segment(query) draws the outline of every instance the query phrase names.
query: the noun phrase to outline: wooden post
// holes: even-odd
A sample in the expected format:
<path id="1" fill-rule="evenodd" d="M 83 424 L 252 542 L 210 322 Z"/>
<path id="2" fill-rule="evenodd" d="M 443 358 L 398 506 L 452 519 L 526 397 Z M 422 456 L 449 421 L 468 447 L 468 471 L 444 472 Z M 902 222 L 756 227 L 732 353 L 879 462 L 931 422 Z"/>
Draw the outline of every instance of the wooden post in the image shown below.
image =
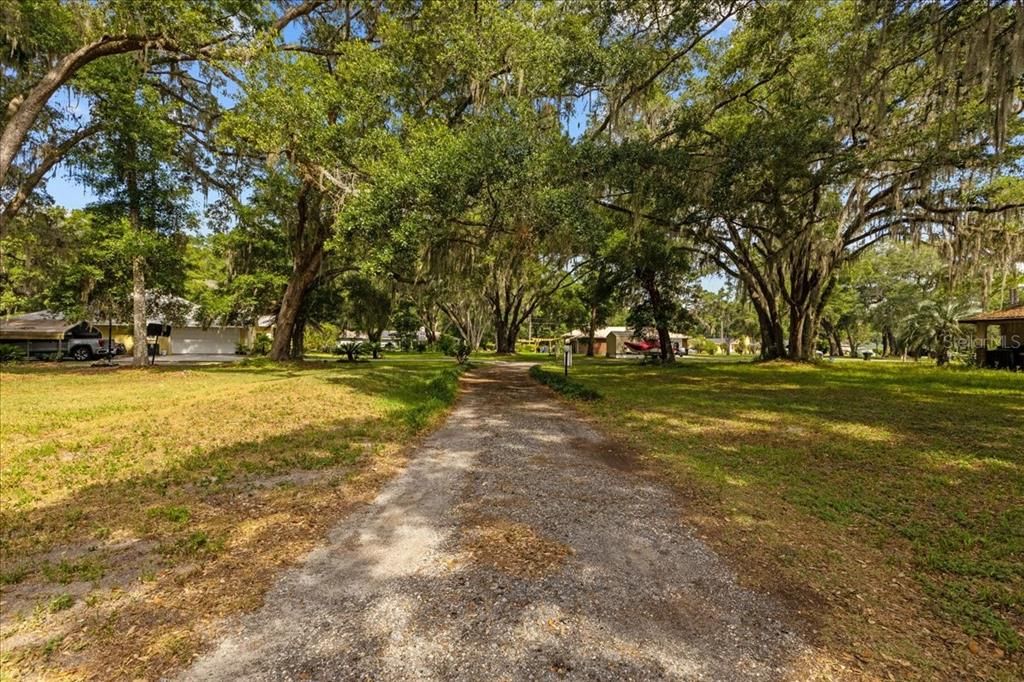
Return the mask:
<path id="1" fill-rule="evenodd" d="M 984 322 L 977 322 L 975 325 L 975 334 L 976 356 L 977 363 L 979 367 L 985 367 L 987 352 L 987 332 L 988 324 Z"/>

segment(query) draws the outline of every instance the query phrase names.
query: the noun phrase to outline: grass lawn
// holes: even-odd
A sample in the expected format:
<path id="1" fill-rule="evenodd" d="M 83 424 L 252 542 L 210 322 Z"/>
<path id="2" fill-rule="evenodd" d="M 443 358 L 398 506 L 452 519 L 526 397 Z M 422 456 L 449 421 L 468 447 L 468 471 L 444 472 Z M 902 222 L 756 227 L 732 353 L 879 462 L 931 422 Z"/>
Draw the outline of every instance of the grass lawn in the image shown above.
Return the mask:
<path id="1" fill-rule="evenodd" d="M 1003 372 L 944 370 L 912 363 L 851 361 L 809 366 L 683 360 L 677 367 L 663 368 L 598 359 L 577 361 L 572 378 L 604 395 L 600 401 L 574 403 L 685 492 L 685 514 L 720 551 L 734 559 L 743 580 L 779 593 L 813 623 L 817 638 L 845 668 L 883 677 L 1020 679 L 1024 671 L 1024 377 Z"/>
<path id="2" fill-rule="evenodd" d="M 214 634 L 222 617 L 258 605 L 277 570 L 299 559 L 352 504 L 372 498 L 379 485 L 401 464 L 401 447 L 440 416 L 455 394 L 454 362 L 402 360 L 398 362 L 273 364 L 104 370 L 37 364 L 0 371 L 0 554 L 2 601 L 0 677 L 154 678 L 183 664 Z"/>

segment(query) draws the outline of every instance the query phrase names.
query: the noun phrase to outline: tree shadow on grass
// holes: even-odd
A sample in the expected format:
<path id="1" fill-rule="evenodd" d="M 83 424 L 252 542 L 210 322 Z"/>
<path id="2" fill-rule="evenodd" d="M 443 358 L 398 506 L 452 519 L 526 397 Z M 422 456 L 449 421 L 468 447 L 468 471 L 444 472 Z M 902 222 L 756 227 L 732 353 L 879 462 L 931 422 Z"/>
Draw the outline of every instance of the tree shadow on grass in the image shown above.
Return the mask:
<path id="1" fill-rule="evenodd" d="M 862 550 L 881 549 L 888 560 L 913 572 L 935 608 L 970 633 L 985 635 L 1009 652 L 1019 648 L 1024 618 L 1019 586 L 1024 583 L 1024 567 L 1018 557 L 1024 542 L 1024 450 L 1021 445 L 1024 384 L 1018 376 L 908 368 L 873 368 L 686 365 L 668 370 L 647 369 L 625 372 L 605 367 L 587 368 L 584 381 L 606 394 L 602 404 L 588 408 L 606 416 L 681 478 L 704 492 L 715 512 L 753 520 L 768 532 L 790 532 L 794 544 L 829 547 L 833 534 L 850 540 L 832 549 L 854 566 Z M 815 520 L 824 524 L 813 540 L 799 534 Z M 821 551 L 804 557 L 803 561 L 821 562 Z M 792 517 L 793 508 L 811 517 Z"/>
<path id="2" fill-rule="evenodd" d="M 438 372 L 408 370 L 399 374 L 350 372 L 323 378 L 383 402 L 384 413 L 338 415 L 316 428 L 303 427 L 266 437 L 239 441 L 186 456 L 165 467 L 119 480 L 83 486 L 56 502 L 28 509 L 4 509 L 0 515 L 4 572 L 17 582 L 4 588 L 4 627 L 6 660 L 28 671 L 42 665 L 106 677 L 153 676 L 188 659 L 216 618 L 257 604 L 277 569 L 300 558 L 352 504 L 366 501 L 401 461 L 396 452 L 428 417 L 441 411 L 444 403 L 425 397 L 422 390 Z M 75 599 L 71 609 L 20 622 L 17 615 L 35 611 L 53 595 L 67 592 Z M 197 372 L 244 371 L 240 369 L 203 368 Z M 125 638 L 130 632 L 132 645 L 126 657 Z M 275 368 L 270 373 L 287 375 L 288 370 Z"/>

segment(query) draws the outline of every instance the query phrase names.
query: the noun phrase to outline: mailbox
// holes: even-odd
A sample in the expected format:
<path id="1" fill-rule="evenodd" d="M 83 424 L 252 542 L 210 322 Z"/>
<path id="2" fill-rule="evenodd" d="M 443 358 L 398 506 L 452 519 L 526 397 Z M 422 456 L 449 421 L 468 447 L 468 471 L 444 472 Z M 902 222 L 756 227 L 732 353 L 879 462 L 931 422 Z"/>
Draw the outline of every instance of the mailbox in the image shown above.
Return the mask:
<path id="1" fill-rule="evenodd" d="M 171 326 L 158 323 L 148 323 L 146 329 L 146 335 L 152 337 L 171 337 Z"/>

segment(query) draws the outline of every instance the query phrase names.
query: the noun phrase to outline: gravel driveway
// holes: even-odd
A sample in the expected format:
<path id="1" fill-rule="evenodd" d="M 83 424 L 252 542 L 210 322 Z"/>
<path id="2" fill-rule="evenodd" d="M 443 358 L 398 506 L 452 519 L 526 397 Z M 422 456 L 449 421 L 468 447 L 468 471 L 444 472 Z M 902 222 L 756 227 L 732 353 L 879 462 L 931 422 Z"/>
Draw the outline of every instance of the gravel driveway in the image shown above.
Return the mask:
<path id="1" fill-rule="evenodd" d="M 796 634 L 787 630 L 770 599 L 738 587 L 730 570 L 680 522 L 677 499 L 667 487 L 632 472 L 610 444 L 527 377 L 525 365 L 508 364 L 483 366 L 464 379 L 465 392 L 445 425 L 420 444 L 407 469 L 387 486 L 374 503 L 348 517 L 304 563 L 284 575 L 258 611 L 240 619 L 226 638 L 182 676 L 186 679 L 377 679 L 381 680 L 678 679 L 736 680 L 785 678 L 789 664 L 807 650 Z"/>

